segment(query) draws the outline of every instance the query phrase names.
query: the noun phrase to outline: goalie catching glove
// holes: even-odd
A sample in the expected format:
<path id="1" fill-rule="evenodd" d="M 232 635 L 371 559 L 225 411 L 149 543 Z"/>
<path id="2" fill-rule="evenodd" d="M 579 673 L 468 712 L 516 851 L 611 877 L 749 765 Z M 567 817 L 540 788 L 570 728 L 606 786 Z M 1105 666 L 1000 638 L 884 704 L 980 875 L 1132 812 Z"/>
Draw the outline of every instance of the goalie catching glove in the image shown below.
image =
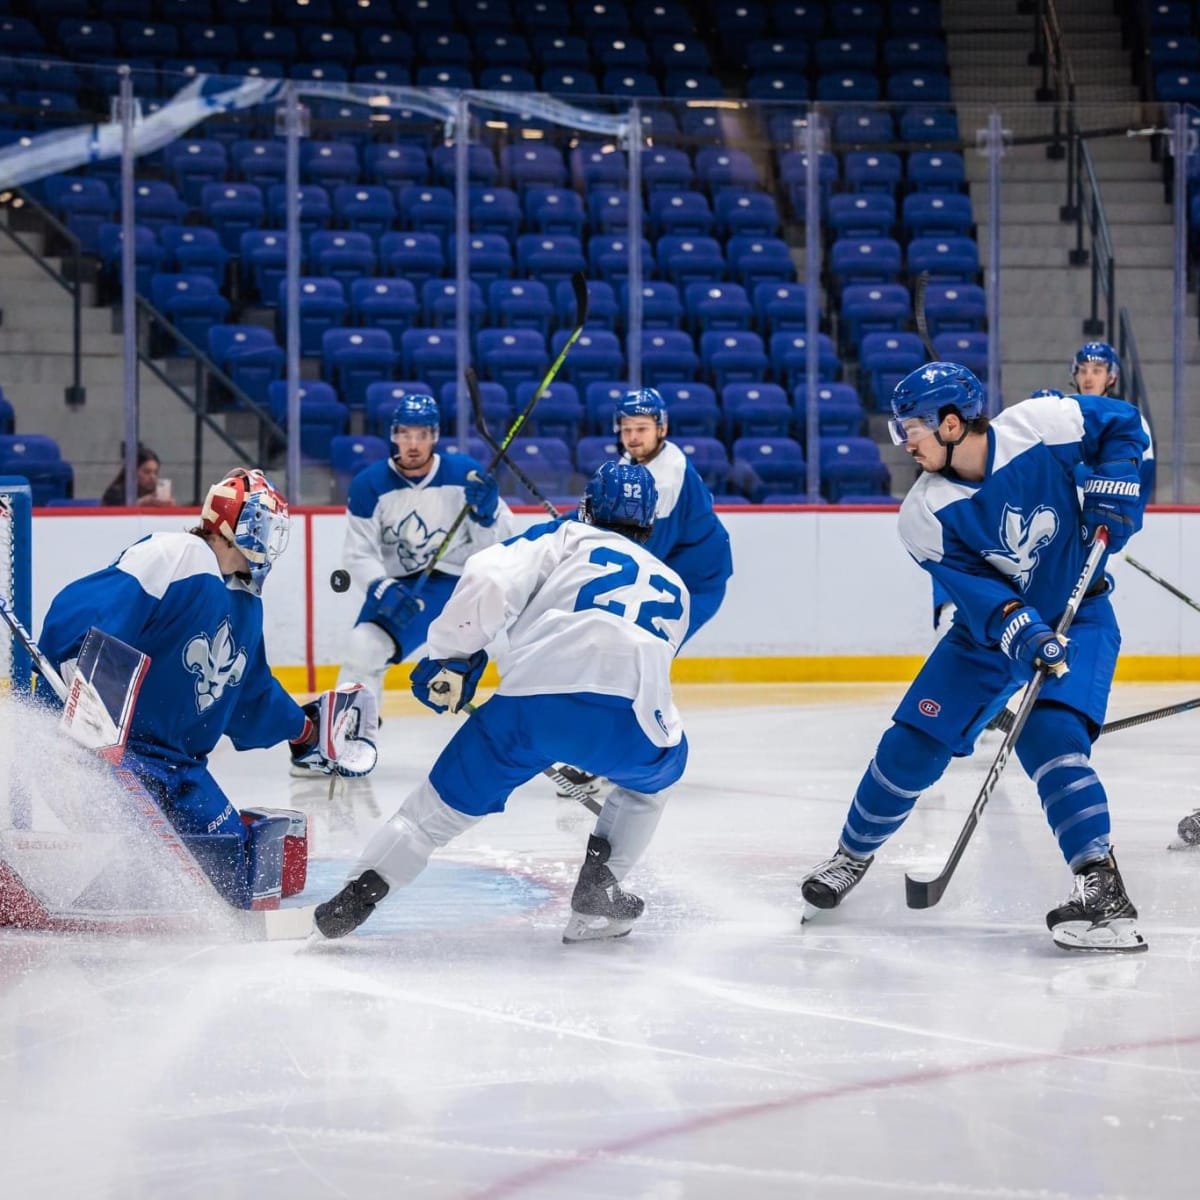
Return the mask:
<path id="1" fill-rule="evenodd" d="M 377 761 L 376 733 L 378 722 L 376 701 L 372 692 L 361 684 L 349 684 L 329 691 L 302 708 L 307 720 L 301 737 L 289 743 L 293 761 L 308 767 L 332 772 L 347 777 L 365 776 L 373 770 Z"/>
<path id="2" fill-rule="evenodd" d="M 480 650 L 466 658 L 436 659 L 424 658 L 415 666 L 410 676 L 412 690 L 417 699 L 437 712 L 458 712 L 471 702 L 488 660 L 487 652 Z"/>

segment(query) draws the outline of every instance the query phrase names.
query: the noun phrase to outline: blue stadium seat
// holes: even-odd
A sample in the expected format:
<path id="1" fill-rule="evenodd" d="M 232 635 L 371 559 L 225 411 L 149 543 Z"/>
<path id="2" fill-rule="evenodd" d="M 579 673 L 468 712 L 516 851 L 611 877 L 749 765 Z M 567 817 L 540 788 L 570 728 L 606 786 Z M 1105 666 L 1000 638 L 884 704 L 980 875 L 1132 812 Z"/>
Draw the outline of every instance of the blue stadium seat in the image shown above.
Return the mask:
<path id="1" fill-rule="evenodd" d="M 858 109 L 837 113 L 834 119 L 834 142 L 844 146 L 866 146 L 893 143 L 896 139 L 896 132 L 892 114 L 886 111 L 874 111 Z"/>
<path id="2" fill-rule="evenodd" d="M 959 137 L 957 117 L 952 110 L 940 109 L 932 109 L 923 106 L 906 109 L 900 116 L 899 130 L 901 141 L 929 145 L 930 144 L 956 142 Z"/>
<path id="3" fill-rule="evenodd" d="M 387 187 L 380 185 L 357 184 L 336 187 L 333 196 L 333 212 L 339 223 L 347 229 L 366 234 L 376 239 L 389 230 L 396 219 L 397 211 L 393 195 Z"/>
<path id="4" fill-rule="evenodd" d="M 871 238 L 892 237 L 896 224 L 896 202 L 889 193 L 859 193 L 849 192 L 830 196 L 828 222 L 834 238 Z"/>
<path id="5" fill-rule="evenodd" d="M 770 195 L 760 192 L 745 192 L 727 188 L 716 197 L 715 206 L 718 228 L 721 233 L 728 236 L 742 235 L 765 238 L 774 238 L 780 230 L 780 216 L 774 200 Z"/>
<path id="6" fill-rule="evenodd" d="M 458 287 L 455 279 L 431 279 L 424 282 L 421 289 L 422 309 L 423 313 L 422 324 L 430 328 L 455 327 L 458 319 Z M 473 333 L 481 326 L 486 312 L 482 291 L 478 283 L 470 279 L 468 289 L 468 324 Z"/>
<path id="7" fill-rule="evenodd" d="M 695 165 L 697 176 L 702 185 L 714 196 L 721 188 L 730 187 L 746 190 L 756 190 L 761 184 L 758 170 L 749 154 L 745 151 L 726 147 L 704 147 L 696 153 Z"/>
<path id="8" fill-rule="evenodd" d="M 753 73 L 746 81 L 745 89 L 748 100 L 797 103 L 809 100 L 809 87 L 807 78 L 802 71 L 790 71 L 783 68 Z"/>
<path id="9" fill-rule="evenodd" d="M 925 295 L 925 311 L 930 336 L 936 338 L 940 333 L 981 331 L 986 327 L 987 319 L 986 294 L 981 286 L 974 284 L 952 283 L 929 283 Z"/>
<path id="10" fill-rule="evenodd" d="M 641 71 L 630 69 L 614 68 L 603 72 L 602 83 L 603 93 L 625 98 L 647 97 L 651 98 L 658 97 L 663 94 L 656 77 L 648 71 Z"/>
<path id="11" fill-rule="evenodd" d="M 577 186 L 581 185 L 585 193 L 590 195 L 595 190 L 624 190 L 628 183 L 628 167 L 625 153 L 613 144 L 598 142 L 582 142 L 569 153 L 569 163 L 571 175 Z M 605 91 L 611 90 L 606 86 Z"/>
<path id="12" fill-rule="evenodd" d="M 583 201 L 577 193 L 570 189 L 535 185 L 527 188 L 524 195 L 524 210 L 530 227 L 538 232 L 555 235 L 560 234 L 582 237 L 585 220 Z M 599 193 L 607 197 L 617 195 L 617 193 Z"/>
<path id="13" fill-rule="evenodd" d="M 628 267 L 631 250 L 629 238 L 622 236 L 593 234 L 588 243 L 589 274 L 598 276 L 610 284 L 623 282 L 628 277 Z M 642 237 L 641 251 L 643 278 L 654 276 L 655 264 L 648 240 Z"/>
<path id="14" fill-rule="evenodd" d="M 281 139 L 237 139 L 228 147 L 235 174 L 246 183 L 262 189 L 276 183 L 281 184 L 285 183 L 286 163 L 286 147 Z"/>
<path id="15" fill-rule="evenodd" d="M 176 188 L 186 204 L 192 208 L 200 207 L 203 187 L 210 183 L 218 183 L 224 180 L 229 167 L 228 153 L 223 143 L 212 138 L 186 138 L 167 146 L 163 152 L 164 164 L 170 172 Z"/>
<path id="16" fill-rule="evenodd" d="M 136 286 L 139 293 L 145 295 L 149 294 L 151 277 L 161 268 L 162 250 L 153 230 L 137 224 L 134 228 L 134 250 L 135 254 Z M 106 284 L 114 290 L 119 289 L 122 252 L 123 228 L 114 222 L 100 225 L 97 236 L 97 244 Z"/>
<path id="17" fill-rule="evenodd" d="M 578 95 L 593 96 L 600 93 L 600 86 L 595 76 L 583 67 L 564 65 L 546 67 L 540 74 L 540 90 L 552 95 Z"/>
<path id="18" fill-rule="evenodd" d="M 669 282 L 652 280 L 644 282 L 641 288 L 642 319 L 641 326 L 644 330 L 678 329 L 683 316 L 683 308 L 678 289 Z M 627 281 L 620 286 L 620 305 L 623 325 L 630 306 L 629 286 Z"/>
<path id="19" fill-rule="evenodd" d="M 443 88 L 456 90 L 473 88 L 475 84 L 474 77 L 470 69 L 463 65 L 448 63 L 430 63 L 417 67 L 413 83 L 419 87 Z M 440 158 L 435 154 L 433 161 L 436 175 L 445 182 L 450 178 L 445 157 Z M 481 176 L 476 176 L 476 181 L 494 182 L 495 174 L 490 169 L 486 174 L 486 180 Z"/>
<path id="20" fill-rule="evenodd" d="M 616 460 L 620 457 L 620 449 L 615 434 L 611 431 L 604 435 L 593 435 L 580 438 L 575 446 L 575 461 L 577 469 L 581 474 L 590 477 L 604 462 Z"/>
<path id="21" fill-rule="evenodd" d="M 300 355 L 315 357 L 323 354 L 323 338 L 326 331 L 343 325 L 348 311 L 345 288 L 341 280 L 333 277 L 300 277 L 299 285 Z M 277 297 L 277 330 L 280 342 L 286 341 L 286 315 L 287 279 L 280 282 Z"/>
<path id="22" fill-rule="evenodd" d="M 490 147 L 476 143 L 470 143 L 467 148 L 468 154 L 468 179 L 470 183 L 492 186 L 498 182 L 498 169 Z M 456 148 L 451 142 L 434 148 L 430 156 L 434 178 L 443 185 L 453 187 L 456 174 Z"/>
<path id="23" fill-rule="evenodd" d="M 902 210 L 902 223 L 909 237 L 938 236 L 948 234 L 970 237 L 973 227 L 973 217 L 971 201 L 968 196 L 960 193 L 941 193 L 915 192 L 905 197 Z"/>
<path id="24" fill-rule="evenodd" d="M 269 384 L 282 377 L 286 361 L 285 351 L 277 345 L 271 331 L 261 326 L 247 325 L 211 325 L 208 331 L 208 356 L 249 399 L 265 406 L 268 402 Z M 224 390 L 219 387 L 213 399 L 227 401 Z"/>
<path id="25" fill-rule="evenodd" d="M 959 363 L 974 372 L 978 378 L 986 380 L 988 363 L 988 335 L 984 332 L 943 332 L 934 337 L 934 346 L 940 360 Z"/>
<path id="26" fill-rule="evenodd" d="M 980 267 L 978 247 L 970 237 L 944 236 L 912 239 L 907 248 L 907 264 L 909 273 L 914 276 L 927 272 L 931 281 L 973 283 L 979 273 Z"/>
<path id="27" fill-rule="evenodd" d="M 586 415 L 575 385 L 556 379 L 539 399 L 522 430 L 534 436 L 557 438 L 572 446 L 579 436 Z M 515 411 L 524 412 L 540 384 L 540 380 L 526 380 L 517 384 L 515 392 Z"/>
<path id="28" fill-rule="evenodd" d="M 517 385 L 531 378 L 538 379 L 544 375 L 549 364 L 545 338 L 535 330 L 520 328 L 482 329 L 477 336 L 476 348 L 485 377 L 503 385 L 514 399 Z"/>
<path id="29" fill-rule="evenodd" d="M 663 382 L 687 382 L 696 379 L 700 364 L 690 335 L 680 330 L 653 330 L 645 333 L 642 339 L 642 375 L 644 386 L 657 386 Z"/>
<path id="30" fill-rule="evenodd" d="M 772 334 L 769 341 L 769 352 L 774 378 L 786 387 L 794 387 L 806 377 L 807 370 L 808 336 L 806 332 L 794 332 L 786 331 Z M 818 333 L 818 376 L 822 382 L 832 382 L 841 371 L 841 364 L 836 354 L 833 344 L 828 335 Z"/>
<path id="31" fill-rule="evenodd" d="M 500 154 L 500 175 L 506 185 L 519 191 L 531 186 L 562 188 L 567 178 L 566 166 L 557 147 L 539 142 L 523 142 L 504 146 Z"/>
<path id="32" fill-rule="evenodd" d="M 628 196 L 626 192 L 611 190 L 598 190 L 591 193 L 587 199 L 587 217 L 593 231 L 603 234 L 621 233 L 627 230 L 629 222 Z"/>
<path id="33" fill-rule="evenodd" d="M 544 493 L 562 494 L 571 490 L 574 466 L 567 443 L 556 437 L 517 437 L 508 448 L 508 455 Z M 523 487 L 508 470 L 501 468 L 499 479 L 502 493 L 516 497 L 524 495 Z"/>
<path id="34" fill-rule="evenodd" d="M 339 279 L 347 290 L 355 279 L 365 276 L 373 276 L 376 272 L 375 242 L 368 234 L 349 230 L 317 230 L 311 235 L 308 250 L 310 268 L 317 274 Z"/>
<path id="35" fill-rule="evenodd" d="M 820 445 L 820 472 L 822 493 L 831 502 L 836 503 L 845 495 L 886 494 L 890 493 L 890 475 L 881 460 L 878 446 L 872 439 L 865 437 L 822 438 Z"/>
<path id="36" fill-rule="evenodd" d="M 723 85 L 717 76 L 706 71 L 667 71 L 663 86 L 663 94 L 668 97 L 685 101 L 719 100 L 724 98 L 725 93 Z"/>
<path id="37" fill-rule="evenodd" d="M 817 101 L 851 105 L 875 103 L 881 99 L 881 89 L 878 77 L 872 71 L 858 70 L 845 70 L 821 74 L 817 79 L 816 96 Z"/>
<path id="38" fill-rule="evenodd" d="M 744 330 L 751 323 L 752 311 L 746 289 L 739 284 L 706 282 L 696 282 L 688 285 L 684 293 L 688 324 L 694 332 L 702 334 L 714 330 Z"/>
<path id="39" fill-rule="evenodd" d="M 482 233 L 496 233 L 512 239 L 516 237 L 523 218 L 520 203 L 515 192 L 506 187 L 478 187 L 470 189 L 469 204 L 469 222 L 472 229 Z"/>
<path id="40" fill-rule="evenodd" d="M 629 382 L 615 379 L 599 381 L 588 384 L 585 390 L 586 427 L 590 434 L 612 437 L 614 418 L 617 404 L 630 386 Z"/>
<path id="41" fill-rule="evenodd" d="M 650 196 L 653 208 L 654 193 L 661 190 L 677 193 L 686 192 L 691 188 L 695 177 L 695 172 L 686 152 L 676 147 L 668 146 L 655 146 L 644 153 L 642 161 L 643 182 Z"/>
<path id="42" fill-rule="evenodd" d="M 938 151 L 916 150 L 909 155 L 906 171 L 906 180 L 916 192 L 959 192 L 965 188 L 966 180 L 965 164 L 962 155 L 955 151 Z"/>
<path id="43" fill-rule="evenodd" d="M 796 271 L 788 245 L 780 238 L 740 235 L 729 237 L 726 250 L 731 275 L 736 276 L 749 292 L 763 282 L 787 283 L 796 281 Z"/>
<path id="44" fill-rule="evenodd" d="M 408 279 L 378 278 L 359 278 L 350 284 L 351 322 L 359 326 L 384 329 L 392 336 L 393 346 L 399 345 L 402 333 L 418 323 L 419 307 L 414 286 Z"/>
<path id="45" fill-rule="evenodd" d="M 779 172 L 786 189 L 793 214 L 801 221 L 806 220 L 808 158 L 804 151 L 790 150 L 782 153 L 779 158 Z M 817 176 L 821 217 L 827 214 L 833 187 L 838 178 L 839 170 L 838 158 L 830 153 L 820 153 L 817 162 Z M 779 132 L 773 135 L 777 140 L 786 141 L 803 136 L 802 130 L 795 128 L 784 130 L 778 118 L 784 114 L 775 114 L 774 126 Z M 805 119 L 795 118 L 799 122 Z"/>
<path id="46" fill-rule="evenodd" d="M 721 406 L 725 417 L 724 437 L 731 444 L 737 437 L 789 437 L 794 415 L 786 391 L 777 384 L 757 382 L 730 383 L 723 389 Z"/>
<path id="47" fill-rule="evenodd" d="M 925 68 L 898 72 L 889 76 L 886 88 L 886 98 L 891 104 L 947 103 L 951 100 L 950 76 L 943 70 Z"/>
<path id="48" fill-rule="evenodd" d="M 810 44 L 805 38 L 774 38 L 751 41 L 746 47 L 745 56 L 746 64 L 751 72 L 758 74 L 780 71 L 806 72 L 810 58 Z"/>
<path id="49" fill-rule="evenodd" d="M 408 33 L 398 29 L 391 22 L 384 26 L 365 28 L 358 31 L 358 42 L 362 57 L 373 63 L 410 63 L 416 58 L 416 50 L 412 39 Z M 343 7 L 340 19 L 347 21 L 354 9 Z M 361 11 L 374 15 L 377 11 L 372 7 Z"/>
<path id="50" fill-rule="evenodd" d="M 555 235 L 534 233 L 519 235 L 516 245 L 516 264 L 518 272 L 551 284 L 564 280 L 570 280 L 575 273 L 586 271 L 587 265 L 579 238 L 568 235 Z"/>
<path id="51" fill-rule="evenodd" d="M 841 344 L 844 350 L 853 349 L 856 353 L 863 336 L 868 333 L 898 332 L 906 328 L 912 316 L 912 303 L 908 288 L 900 284 L 854 284 L 844 287 L 841 298 L 840 321 Z"/>
<path id="52" fill-rule="evenodd" d="M 433 395 L 438 394 L 446 382 L 457 379 L 457 337 L 455 329 L 410 328 L 401 335 L 401 370 L 407 378 L 428 380 Z"/>
<path id="53" fill-rule="evenodd" d="M 514 419 L 513 401 L 504 386 L 489 380 L 480 380 L 477 384 L 483 418 L 493 436 L 500 440 L 506 434 Z M 457 428 L 457 410 L 460 394 L 469 401 L 464 384 L 453 379 L 442 386 L 439 397 L 442 433 L 453 434 Z M 472 410 L 469 420 L 470 428 L 474 430 L 475 416 Z M 371 397 L 368 391 L 368 412 L 370 412 Z M 394 401 L 400 398 L 396 395 Z"/>
<path id="54" fill-rule="evenodd" d="M 650 193 L 648 214 L 650 230 L 656 235 L 671 234 L 683 236 L 704 237 L 711 236 L 717 225 L 707 197 L 701 193 L 688 191 L 677 191 L 663 188 Z"/>
<path id="55" fill-rule="evenodd" d="M 318 183 L 328 188 L 358 183 L 361 170 L 357 148 L 349 142 L 320 142 L 305 140 L 301 142 L 300 163 L 301 182 Z"/>
<path id="56" fill-rule="evenodd" d="M 547 286 L 539 280 L 531 279 L 511 280 L 493 280 L 489 285 L 487 302 L 489 319 L 496 326 L 507 328 L 532 329 L 547 338 L 554 315 L 554 308 Z"/>
<path id="57" fill-rule="evenodd" d="M 841 383 L 820 383 L 817 389 L 817 420 L 819 436 L 843 437 L 863 435 L 866 431 L 867 417 L 857 392 L 852 385 Z M 808 421 L 808 406 L 807 384 L 804 380 L 795 389 L 792 396 L 797 439 L 803 444 L 807 443 Z"/>
<path id="58" fill-rule="evenodd" d="M 902 166 L 899 156 L 892 152 L 874 150 L 870 151 L 850 151 L 844 157 L 844 176 L 849 190 L 856 192 L 876 192 L 894 196 L 902 177 Z"/>
<path id="59" fill-rule="evenodd" d="M 708 384 L 691 382 L 663 382 L 657 386 L 668 409 L 668 425 L 671 435 L 676 438 L 719 437 L 722 416 L 715 392 Z"/>
<path id="60" fill-rule="evenodd" d="M 835 285 L 839 289 L 853 283 L 891 283 L 897 281 L 902 271 L 902 256 L 899 243 L 889 238 L 839 238 L 833 243 L 830 253 L 829 271 Z"/>
<path id="61" fill-rule="evenodd" d="M 366 178 L 371 182 L 388 186 L 398 200 L 401 187 L 424 184 L 429 181 L 429 165 L 427 153 L 422 146 L 400 142 L 393 144 L 368 144 L 363 151 L 363 162 Z"/>
<path id="62" fill-rule="evenodd" d="M 184 337 L 203 352 L 207 345 L 207 333 L 210 326 L 224 321 L 228 315 L 230 307 L 229 301 L 219 294 L 219 289 L 212 279 L 203 275 L 159 273 L 151 278 L 150 301 Z M 190 356 L 192 352 L 186 344 L 169 339 L 170 344 L 154 347 L 160 353 Z"/>
<path id="63" fill-rule="evenodd" d="M 874 73 L 877 65 L 878 43 L 872 35 L 860 34 L 830 37 L 819 39 L 813 48 L 813 64 L 818 75 L 837 73 L 864 72 Z"/>
<path id="64" fill-rule="evenodd" d="M 675 440 L 678 447 L 687 457 L 711 493 L 724 491 L 724 485 L 730 471 L 730 465 L 724 444 L 716 437 L 686 437 Z"/>
<path id="65" fill-rule="evenodd" d="M 884 28 L 885 18 L 882 5 L 864 0 L 854 0 L 854 3 L 830 5 L 830 25 L 836 35 L 850 37 L 863 37 L 876 40 Z"/>
<path id="66" fill-rule="evenodd" d="M 333 222 L 333 210 L 327 190 L 319 184 L 301 184 L 297 190 L 298 216 L 302 245 L 308 247 L 313 233 L 328 229 Z M 267 221 L 274 227 L 281 229 L 286 227 L 287 192 L 285 184 L 271 184 L 267 190 Z"/>
<path id="67" fill-rule="evenodd" d="M 619 314 L 614 292 L 610 283 L 602 280 L 587 280 L 587 288 L 589 300 L 586 327 L 590 329 L 600 329 L 615 333 Z M 572 329 L 576 323 L 577 317 L 573 286 L 570 281 L 559 281 L 554 287 L 555 317 L 559 329 Z"/>
<path id="68" fill-rule="evenodd" d="M 733 444 L 733 461 L 749 470 L 744 489 L 752 501 L 759 502 L 768 494 L 799 495 L 806 491 L 806 467 L 803 450 L 799 443 L 788 437 L 751 437 L 738 438 Z"/>
<path id="69" fill-rule="evenodd" d="M 356 328 L 328 328 L 322 335 L 321 358 L 321 376 L 336 387 L 346 405 L 353 409 L 366 409 L 366 388 L 372 383 L 386 381 L 392 377 L 397 358 L 391 336 L 386 330 L 372 327 Z"/>
<path id="70" fill-rule="evenodd" d="M 876 332 L 863 335 L 859 349 L 861 374 L 865 374 L 868 384 L 867 393 L 877 411 L 886 411 L 889 407 L 893 390 L 899 381 L 929 360 L 919 335 L 903 332 Z"/>
<path id="71" fill-rule="evenodd" d="M 923 37 L 940 35 L 943 29 L 942 12 L 939 0 L 893 0 L 889 13 L 889 24 L 894 35 L 904 37 L 912 35 Z"/>
<path id="72" fill-rule="evenodd" d="M 307 380 L 300 384 L 300 452 L 303 459 L 326 463 L 331 460 L 333 438 L 346 434 L 350 415 L 348 408 L 338 400 L 334 389 L 321 381 Z M 269 404 L 277 422 L 287 429 L 286 411 L 287 382 L 280 379 L 269 386 Z"/>
<path id="73" fill-rule="evenodd" d="M 565 360 L 561 374 L 578 388 L 586 392 L 590 384 L 601 381 L 608 381 L 621 378 L 624 366 L 620 343 L 615 334 L 605 330 L 588 329 L 580 337 Z M 560 328 L 552 336 L 552 356 L 557 356 L 569 335 L 569 329 Z"/>
<path id="74" fill-rule="evenodd" d="M 338 496 L 343 499 L 353 477 L 373 463 L 390 457 L 390 444 L 382 438 L 369 435 L 339 435 L 330 440 L 330 463 Z"/>
<path id="75" fill-rule="evenodd" d="M 470 235 L 467 245 L 470 277 L 482 288 L 486 288 L 493 280 L 512 277 L 514 265 L 511 243 L 503 235 L 482 233 Z M 452 264 L 456 261 L 457 247 L 457 234 L 451 234 L 447 243 L 447 261 Z"/>
<path id="76" fill-rule="evenodd" d="M 701 364 L 716 389 L 723 392 L 727 385 L 734 383 L 754 383 L 762 380 L 766 375 L 769 366 L 762 339 L 757 333 L 741 330 L 726 329 L 706 332 L 700 336 Z"/>
<path id="77" fill-rule="evenodd" d="M 939 36 L 920 36 L 911 32 L 905 36 L 895 36 L 885 41 L 883 47 L 883 62 L 889 80 L 906 71 L 945 73 L 948 65 L 946 42 Z"/>
<path id="78" fill-rule="evenodd" d="M 413 231 L 413 232 L 385 234 L 379 241 L 379 254 L 388 274 L 405 279 L 415 287 L 422 286 L 425 281 L 440 276 L 447 266 L 442 242 L 435 233 Z"/>
<path id="79" fill-rule="evenodd" d="M 398 190 L 398 205 L 401 221 L 406 229 L 434 234 L 443 242 L 455 226 L 456 215 L 454 194 L 449 188 L 431 185 L 407 185 Z"/>
<path id="80" fill-rule="evenodd" d="M 664 235 L 658 239 L 656 250 L 660 272 L 682 289 L 695 282 L 714 282 L 726 278 L 727 264 L 720 243 L 713 238 L 672 235 Z"/>
<path id="81" fill-rule="evenodd" d="M 806 285 L 799 283 L 782 283 L 775 281 L 768 281 L 757 284 L 753 291 L 753 303 L 755 320 L 761 332 L 766 336 L 782 331 L 799 331 L 808 327 L 807 301 Z"/>
<path id="82" fill-rule="evenodd" d="M 225 250 L 230 254 L 239 254 L 242 236 L 247 232 L 259 229 L 265 220 L 266 212 L 260 187 L 252 183 L 210 183 L 201 188 L 201 208 L 206 224 L 217 233 Z"/>
<path id="83" fill-rule="evenodd" d="M 28 480 L 32 491 L 32 502 L 35 507 L 45 506 L 55 499 L 65 499 L 73 496 L 74 474 L 70 464 L 62 460 L 60 448 L 55 440 L 47 435 L 29 434 L 0 435 L 0 476 L 21 476 Z"/>
<path id="84" fill-rule="evenodd" d="M 102 225 L 112 223 L 117 208 L 106 183 L 99 179 L 65 176 L 56 176 L 45 180 L 48 207 L 80 241 L 81 247 L 85 252 L 96 253 L 99 249 L 99 230 Z"/>

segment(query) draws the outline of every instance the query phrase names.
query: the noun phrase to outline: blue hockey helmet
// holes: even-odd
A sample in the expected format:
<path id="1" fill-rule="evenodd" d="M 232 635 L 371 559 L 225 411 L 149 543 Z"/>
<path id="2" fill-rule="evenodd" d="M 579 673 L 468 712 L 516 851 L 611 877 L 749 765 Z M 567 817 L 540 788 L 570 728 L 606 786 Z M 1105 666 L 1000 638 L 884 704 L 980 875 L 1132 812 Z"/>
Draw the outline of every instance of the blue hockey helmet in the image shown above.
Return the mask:
<path id="1" fill-rule="evenodd" d="M 411 393 L 403 396 L 392 414 L 390 425 L 390 436 L 393 436 L 398 428 L 420 426 L 430 427 L 436 431 L 440 429 L 440 413 L 437 403 L 431 395 L 419 393 Z"/>
<path id="2" fill-rule="evenodd" d="M 1107 386 L 1112 387 L 1118 381 L 1120 374 L 1120 360 L 1113 346 L 1105 342 L 1085 342 L 1076 353 L 1072 361 L 1070 377 L 1073 384 L 1078 385 L 1078 368 L 1085 363 L 1092 362 L 1102 363 L 1107 367 L 1110 378 Z"/>
<path id="3" fill-rule="evenodd" d="M 666 429 L 668 422 L 666 404 L 658 390 L 652 387 L 645 387 L 626 392 L 616 406 L 614 417 L 614 431 L 619 432 L 622 418 L 645 416 L 653 418 L 657 426 Z"/>
<path id="4" fill-rule="evenodd" d="M 617 528 L 623 531 L 649 531 L 654 521 L 658 495 L 653 476 L 648 469 L 638 464 L 609 461 L 601 465 L 586 485 L 579 512 L 581 521 L 597 526 Z"/>
<path id="5" fill-rule="evenodd" d="M 908 439 L 909 428 L 906 423 L 917 419 L 931 430 L 937 430 L 947 409 L 952 409 L 966 421 L 982 415 L 984 405 L 984 390 L 978 378 L 967 368 L 957 363 L 936 361 L 926 364 L 908 375 L 897 384 L 892 395 L 893 418 L 888 424 L 893 443 L 903 445 Z"/>
<path id="6" fill-rule="evenodd" d="M 202 509 L 201 526 L 205 532 L 216 534 L 238 548 L 246 559 L 250 590 L 259 595 L 274 562 L 285 549 L 289 538 L 290 522 L 287 500 L 261 470 L 236 468 L 209 489 Z"/>

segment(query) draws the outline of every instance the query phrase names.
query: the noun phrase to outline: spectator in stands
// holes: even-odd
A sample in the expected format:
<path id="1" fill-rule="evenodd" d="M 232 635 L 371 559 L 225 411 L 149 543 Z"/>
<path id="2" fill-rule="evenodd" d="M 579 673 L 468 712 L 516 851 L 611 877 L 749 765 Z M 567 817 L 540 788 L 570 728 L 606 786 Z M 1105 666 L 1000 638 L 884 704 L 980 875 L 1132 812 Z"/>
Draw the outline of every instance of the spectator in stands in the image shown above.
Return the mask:
<path id="1" fill-rule="evenodd" d="M 137 469 L 136 482 L 137 488 L 136 505 L 150 507 L 170 507 L 176 504 L 171 492 L 170 480 L 159 478 L 160 460 L 153 450 L 139 443 L 137 455 Z M 101 503 L 106 506 L 123 506 L 125 502 L 125 472 L 123 467 L 103 494 Z"/>

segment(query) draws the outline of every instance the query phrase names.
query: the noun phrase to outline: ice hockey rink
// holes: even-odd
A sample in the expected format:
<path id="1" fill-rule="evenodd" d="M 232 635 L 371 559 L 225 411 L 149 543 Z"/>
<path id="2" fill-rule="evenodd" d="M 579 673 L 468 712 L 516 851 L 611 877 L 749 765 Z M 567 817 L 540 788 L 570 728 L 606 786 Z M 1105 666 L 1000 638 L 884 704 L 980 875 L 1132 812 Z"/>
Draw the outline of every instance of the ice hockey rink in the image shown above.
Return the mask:
<path id="1" fill-rule="evenodd" d="M 741 686 L 680 688 L 692 757 L 646 858 L 627 883 L 647 898 L 647 913 L 627 940 L 565 947 L 559 933 L 592 818 L 539 779 L 438 857 L 411 890 L 393 894 L 359 932 L 339 942 L 234 943 L 205 939 L 0 933 L 0 1194 L 7 1197 L 503 1198 L 944 1197 L 1195 1197 L 1200 1112 L 1200 853 L 1166 850 L 1180 815 L 1200 804 L 1200 713 L 1177 716 L 1100 740 L 1094 758 L 1110 792 L 1118 855 L 1151 950 L 1136 956 L 1069 955 L 1053 947 L 1042 918 L 1071 888 L 1031 784 L 1012 765 L 941 904 L 922 913 L 905 908 L 903 872 L 935 874 L 968 813 L 999 741 L 986 740 L 928 795 L 842 910 L 801 927 L 800 875 L 832 850 L 848 799 L 902 686 Z M 311 815 L 313 860 L 305 900 L 327 899 L 370 832 L 423 773 L 457 723 L 390 696 L 379 768 L 369 781 L 290 781 L 285 751 L 217 752 L 213 768 L 236 802 L 299 806 Z M 1110 718 L 1188 698 L 1195 685 L 1120 685 Z"/>

